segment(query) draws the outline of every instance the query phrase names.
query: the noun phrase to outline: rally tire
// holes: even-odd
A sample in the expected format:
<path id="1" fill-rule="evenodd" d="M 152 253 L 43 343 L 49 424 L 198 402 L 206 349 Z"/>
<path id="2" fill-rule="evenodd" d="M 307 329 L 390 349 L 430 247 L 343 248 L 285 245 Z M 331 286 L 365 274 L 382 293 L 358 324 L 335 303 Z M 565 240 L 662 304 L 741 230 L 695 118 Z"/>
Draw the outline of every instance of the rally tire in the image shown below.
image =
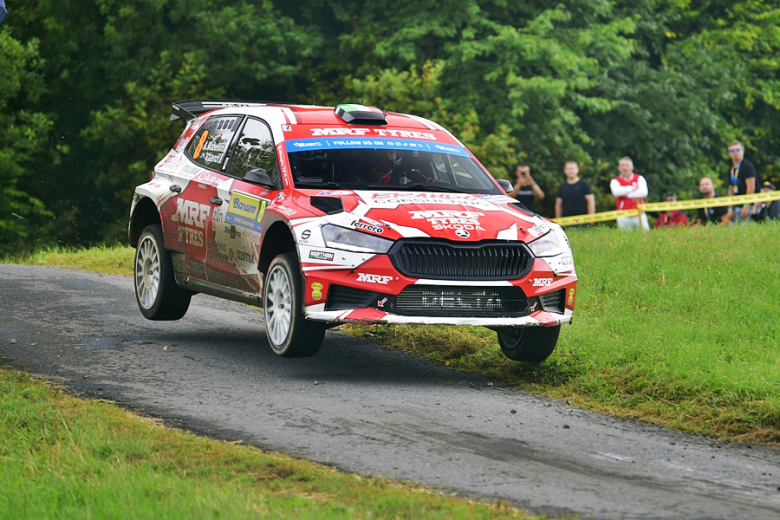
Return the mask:
<path id="1" fill-rule="evenodd" d="M 327 324 L 304 319 L 303 302 L 304 289 L 301 275 L 298 266 L 297 256 L 292 252 L 276 256 L 272 261 L 265 277 L 263 295 L 263 311 L 265 322 L 265 329 L 268 342 L 275 354 L 284 357 L 308 357 L 317 353 L 323 341 Z"/>
<path id="2" fill-rule="evenodd" d="M 175 281 L 170 252 L 164 248 L 161 224 L 154 224 L 146 227 L 141 234 L 136 250 L 134 265 L 134 284 L 136 300 L 143 316 L 149 320 L 162 321 L 177 320 L 182 318 L 187 312 L 191 299 L 192 293 L 177 286 Z"/>
<path id="3" fill-rule="evenodd" d="M 529 327 L 515 328 L 509 327 L 497 329 L 498 341 L 502 351 L 506 357 L 515 361 L 532 362 L 541 362 L 548 358 L 554 350 L 560 333 L 561 325 L 551 327 Z"/>

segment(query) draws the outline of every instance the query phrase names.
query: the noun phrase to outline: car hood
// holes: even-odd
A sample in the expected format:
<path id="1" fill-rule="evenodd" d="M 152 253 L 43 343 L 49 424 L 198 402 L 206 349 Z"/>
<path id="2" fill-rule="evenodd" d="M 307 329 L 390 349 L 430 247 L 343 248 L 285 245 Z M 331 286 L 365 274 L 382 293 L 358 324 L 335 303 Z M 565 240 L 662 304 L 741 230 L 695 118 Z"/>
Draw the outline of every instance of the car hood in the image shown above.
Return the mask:
<path id="1" fill-rule="evenodd" d="M 458 193 L 387 191 L 343 191 L 312 192 L 311 196 L 341 198 L 345 212 L 327 215 L 324 219 L 333 224 L 366 232 L 395 240 L 402 238 L 435 238 L 458 241 L 505 240 L 519 240 L 528 242 L 546 233 L 550 228 L 549 224 L 537 215 L 531 215 L 516 206 L 517 201 L 505 195 L 485 195 Z"/>

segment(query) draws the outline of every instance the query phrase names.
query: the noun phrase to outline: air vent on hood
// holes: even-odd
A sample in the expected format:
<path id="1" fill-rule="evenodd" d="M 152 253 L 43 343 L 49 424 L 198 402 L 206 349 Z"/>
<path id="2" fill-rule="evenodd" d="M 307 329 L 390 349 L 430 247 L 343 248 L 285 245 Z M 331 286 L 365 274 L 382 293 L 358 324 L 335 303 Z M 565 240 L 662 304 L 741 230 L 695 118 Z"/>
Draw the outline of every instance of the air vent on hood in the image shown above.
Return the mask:
<path id="1" fill-rule="evenodd" d="M 310 204 L 315 208 L 327 214 L 335 214 L 343 212 L 344 210 L 342 202 L 340 198 L 330 197 L 320 197 L 314 196 L 310 198 Z"/>

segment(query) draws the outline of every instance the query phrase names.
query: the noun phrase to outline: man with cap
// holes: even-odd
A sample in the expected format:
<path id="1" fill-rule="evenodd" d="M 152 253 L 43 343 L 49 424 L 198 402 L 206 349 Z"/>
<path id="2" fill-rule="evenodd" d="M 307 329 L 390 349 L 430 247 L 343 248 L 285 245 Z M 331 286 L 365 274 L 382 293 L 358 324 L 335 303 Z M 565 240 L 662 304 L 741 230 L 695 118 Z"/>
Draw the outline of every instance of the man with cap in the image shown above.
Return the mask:
<path id="1" fill-rule="evenodd" d="M 758 209 L 754 213 L 753 220 L 757 222 L 763 222 L 767 220 L 780 220 L 780 200 L 775 200 L 758 204 Z M 766 193 L 775 191 L 775 185 L 767 181 L 762 184 L 760 192 L 762 193 Z"/>
<path id="2" fill-rule="evenodd" d="M 679 226 L 684 227 L 689 225 L 688 217 L 677 209 L 673 210 L 674 211 L 660 213 L 659 217 L 654 224 L 654 228 L 669 227 Z M 677 202 L 676 194 L 670 191 L 663 194 L 663 198 L 665 202 Z"/>

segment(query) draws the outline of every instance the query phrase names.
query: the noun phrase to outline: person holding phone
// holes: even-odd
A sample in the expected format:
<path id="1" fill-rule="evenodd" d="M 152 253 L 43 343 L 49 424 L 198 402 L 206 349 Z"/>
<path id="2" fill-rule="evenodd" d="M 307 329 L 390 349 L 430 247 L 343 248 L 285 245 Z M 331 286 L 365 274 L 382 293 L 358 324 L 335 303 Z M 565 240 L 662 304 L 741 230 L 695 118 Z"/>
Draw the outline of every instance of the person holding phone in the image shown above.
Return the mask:
<path id="1" fill-rule="evenodd" d="M 512 190 L 508 195 L 515 198 L 531 211 L 537 213 L 535 205 L 535 200 L 542 200 L 545 195 L 543 191 L 533 179 L 530 173 L 530 167 L 526 164 L 519 164 L 515 171 L 517 179 Z"/>

